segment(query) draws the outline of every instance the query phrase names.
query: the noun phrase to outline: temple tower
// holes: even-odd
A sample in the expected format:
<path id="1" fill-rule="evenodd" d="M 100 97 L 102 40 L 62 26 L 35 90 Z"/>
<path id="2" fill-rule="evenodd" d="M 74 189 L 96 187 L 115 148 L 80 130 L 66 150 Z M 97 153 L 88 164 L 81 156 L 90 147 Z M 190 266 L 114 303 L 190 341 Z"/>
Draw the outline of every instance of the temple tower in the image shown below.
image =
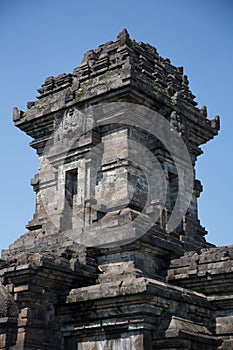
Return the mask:
<path id="1" fill-rule="evenodd" d="M 217 135 L 219 128 L 219 116 L 209 121 L 206 107 L 198 108 L 182 67 L 174 67 L 168 59 L 162 58 L 154 47 L 131 39 L 125 28 L 113 42 L 109 42 L 85 53 L 81 64 L 72 73 L 47 78 L 38 91 L 37 101 L 28 102 L 26 112 L 15 108 L 13 117 L 15 125 L 32 137 L 31 147 L 35 149 L 39 158 L 38 172 L 31 181 L 36 197 L 35 215 L 27 225 L 28 231 L 2 253 L 2 280 L 15 297 L 19 311 L 18 336 L 13 349 L 119 349 L 170 349 L 189 344 L 190 349 L 216 349 L 221 342 L 211 331 L 213 316 L 207 300 L 201 294 L 168 284 L 167 277 L 175 285 L 174 271 L 169 269 L 185 254 L 214 248 L 205 239 L 206 232 L 198 218 L 197 200 L 202 190 L 201 182 L 196 178 L 195 167 L 197 158 L 202 152 L 200 146 Z"/>
<path id="2" fill-rule="evenodd" d="M 89 235 L 100 236 L 96 232 L 101 229 L 103 236 L 103 226 L 112 230 L 119 225 L 121 218 L 127 216 L 132 217 L 142 212 L 149 217 L 149 211 L 161 210 L 159 217 L 152 228 L 157 232 L 157 236 L 166 235 L 167 231 L 181 248 L 190 249 L 207 246 L 204 237 L 206 233 L 199 223 L 197 211 L 197 199 L 202 189 L 200 181 L 195 178 L 195 165 L 197 157 L 202 153 L 200 146 L 216 135 L 219 128 L 219 120 L 217 116 L 211 122 L 207 117 L 206 107 L 198 108 L 193 95 L 189 89 L 187 76 L 183 74 L 183 67 L 173 67 L 170 61 L 159 56 L 155 48 L 147 44 L 137 43 L 129 38 L 127 31 L 123 29 L 115 42 L 110 42 L 86 53 L 80 66 L 76 67 L 72 74 L 62 74 L 57 77 L 49 77 L 39 90 L 38 101 L 28 103 L 28 110 L 24 112 L 14 109 L 14 124 L 33 138 L 31 145 L 37 151 L 39 158 L 39 172 L 32 181 L 36 194 L 36 211 L 33 219 L 27 226 L 30 232 L 30 237 L 38 236 L 38 232 L 42 231 L 47 235 L 59 232 L 65 232 L 81 244 L 83 234 L 87 239 L 86 246 L 99 246 L 105 243 L 111 243 L 107 237 L 92 242 Z M 182 201 L 186 203 L 182 215 L 169 229 L 169 221 L 176 203 L 181 211 Z M 140 164 L 146 155 L 149 164 Z M 186 191 L 190 192 L 188 182 L 192 191 L 190 199 Z M 148 149 L 148 157 L 141 148 Z M 133 154 L 133 149 L 137 154 L 136 158 Z M 144 209 L 149 195 L 149 202 Z M 152 158 L 156 158 L 157 166 Z"/>

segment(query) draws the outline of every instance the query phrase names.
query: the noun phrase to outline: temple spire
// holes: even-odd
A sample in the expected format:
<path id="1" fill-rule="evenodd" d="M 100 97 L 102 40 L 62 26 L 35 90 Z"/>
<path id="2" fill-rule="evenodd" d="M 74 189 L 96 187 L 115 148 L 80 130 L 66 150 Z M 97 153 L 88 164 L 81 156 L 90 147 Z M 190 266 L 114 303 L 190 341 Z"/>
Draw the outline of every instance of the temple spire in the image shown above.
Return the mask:
<path id="1" fill-rule="evenodd" d="M 129 34 L 126 28 L 125 28 L 118 34 L 117 39 L 117 40 L 121 42 L 122 44 L 127 42 L 131 39 L 130 38 Z"/>

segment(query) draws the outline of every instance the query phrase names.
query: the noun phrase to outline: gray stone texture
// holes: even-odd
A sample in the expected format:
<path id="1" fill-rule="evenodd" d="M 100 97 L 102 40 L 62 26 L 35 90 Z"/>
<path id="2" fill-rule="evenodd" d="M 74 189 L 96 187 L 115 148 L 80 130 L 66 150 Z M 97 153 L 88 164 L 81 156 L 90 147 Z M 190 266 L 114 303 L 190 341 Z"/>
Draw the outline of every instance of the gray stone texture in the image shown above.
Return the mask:
<path id="1" fill-rule="evenodd" d="M 5 250 L 0 261 L 0 349 L 95 350 L 215 349 L 233 349 L 233 299 L 232 276 L 233 247 L 215 247 L 205 240 L 206 233 L 198 218 L 197 200 L 202 190 L 201 182 L 195 177 L 195 165 L 197 158 L 202 152 L 200 146 L 218 134 L 219 126 L 219 116 L 209 121 L 206 107 L 198 108 L 182 67 L 174 67 L 169 60 L 162 58 L 154 47 L 131 39 L 124 29 L 116 39 L 86 53 L 81 64 L 72 73 L 47 78 L 38 91 L 37 101 L 28 102 L 26 112 L 14 108 L 13 117 L 15 125 L 33 138 L 31 145 L 37 152 L 39 160 L 38 172 L 31 181 L 36 197 L 35 215 L 27 225 L 27 231 Z M 177 170 L 175 162 L 160 140 L 143 128 L 144 120 L 139 108 L 129 115 L 118 102 L 141 105 L 160 115 L 170 123 L 168 128 L 175 130 L 186 146 L 191 160 L 193 189 L 189 207 L 176 228 L 169 233 L 168 223 L 178 197 L 179 187 L 178 175 L 187 165 L 181 155 L 179 161 L 182 167 Z M 137 142 L 148 150 L 157 160 L 162 172 L 154 172 L 152 158 L 141 158 L 136 146 Z M 167 194 L 163 204 L 160 200 L 159 191 L 164 184 L 161 173 L 166 180 Z M 49 157 L 45 156 L 49 141 Z M 150 205 L 143 209 L 149 197 Z M 186 192 L 180 200 L 186 201 Z M 129 159 L 130 154 L 138 163 Z"/>

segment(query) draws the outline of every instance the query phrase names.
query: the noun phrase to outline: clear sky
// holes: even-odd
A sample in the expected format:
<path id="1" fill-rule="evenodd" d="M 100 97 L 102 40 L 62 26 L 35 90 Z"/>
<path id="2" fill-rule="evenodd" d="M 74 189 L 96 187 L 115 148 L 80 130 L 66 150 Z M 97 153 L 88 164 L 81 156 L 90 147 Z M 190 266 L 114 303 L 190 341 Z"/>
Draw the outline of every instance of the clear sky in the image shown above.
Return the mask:
<path id="1" fill-rule="evenodd" d="M 14 105 L 25 111 L 27 101 L 35 100 L 37 90 L 48 76 L 72 72 L 73 68 L 81 63 L 82 56 L 87 50 L 96 48 L 101 44 L 115 39 L 118 34 L 125 26 L 134 40 L 147 42 L 156 47 L 161 56 L 170 58 L 172 63 L 177 66 L 184 66 L 184 72 L 188 75 L 191 89 L 200 107 L 206 104 L 210 120 L 218 113 L 221 117 L 221 131 L 218 137 L 203 147 L 204 153 L 198 161 L 197 174 L 205 189 L 199 201 L 199 214 L 202 224 L 209 232 L 208 241 L 220 245 L 233 244 L 233 233 L 231 220 L 233 216 L 233 184 L 232 180 L 233 168 L 233 31 L 233 0 L 146 0 L 142 1 L 132 0 L 90 0 L 86 1 L 76 0 L 0 0 L 0 48 L 1 52 L 0 77 L 0 160 L 1 164 L 0 181 L 0 219 L 1 223 L 0 240 L 0 249 L 6 247 L 26 231 L 25 225 L 32 218 L 35 202 L 34 194 L 29 182 L 37 171 L 37 158 L 34 150 L 29 147 L 30 138 L 13 126 L 12 111 Z"/>

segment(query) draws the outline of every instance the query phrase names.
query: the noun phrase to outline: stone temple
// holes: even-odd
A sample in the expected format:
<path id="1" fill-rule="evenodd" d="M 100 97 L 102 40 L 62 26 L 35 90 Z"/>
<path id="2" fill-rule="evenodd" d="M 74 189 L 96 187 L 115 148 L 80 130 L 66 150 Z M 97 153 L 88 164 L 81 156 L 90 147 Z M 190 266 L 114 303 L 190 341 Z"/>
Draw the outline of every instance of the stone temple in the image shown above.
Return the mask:
<path id="1" fill-rule="evenodd" d="M 31 181 L 36 197 L 35 214 L 26 226 L 27 232 L 1 253 L 0 265 L 0 349 L 86 350 L 233 349 L 233 247 L 216 247 L 205 240 L 206 232 L 198 219 L 197 200 L 202 190 L 201 182 L 194 176 L 197 157 L 203 153 L 200 146 L 218 134 L 220 118 L 208 119 L 206 107 L 198 108 L 182 67 L 174 67 L 168 59 L 162 58 L 154 47 L 131 39 L 124 29 L 116 39 L 86 53 L 82 62 L 72 73 L 47 78 L 39 90 L 36 101 L 28 102 L 26 112 L 14 108 L 13 117 L 15 125 L 32 138 L 31 145 L 39 156 L 39 171 Z"/>

